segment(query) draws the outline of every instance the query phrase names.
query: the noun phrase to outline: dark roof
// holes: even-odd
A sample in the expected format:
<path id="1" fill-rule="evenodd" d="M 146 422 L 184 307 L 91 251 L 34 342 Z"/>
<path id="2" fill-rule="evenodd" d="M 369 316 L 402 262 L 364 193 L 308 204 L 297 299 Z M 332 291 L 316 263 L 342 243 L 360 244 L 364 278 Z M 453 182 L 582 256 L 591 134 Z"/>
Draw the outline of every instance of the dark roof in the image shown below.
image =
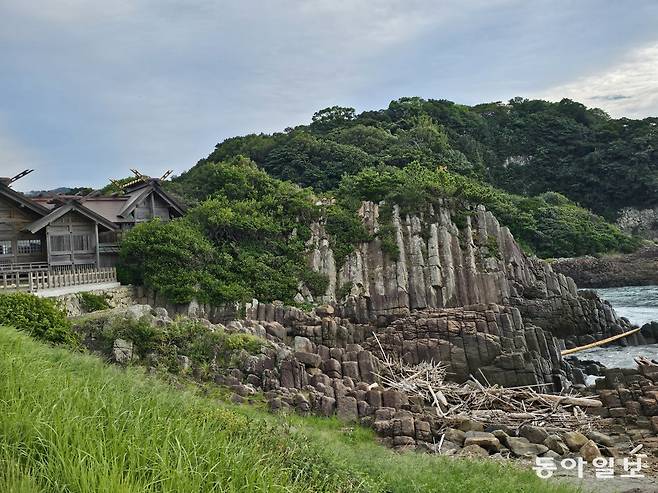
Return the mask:
<path id="1" fill-rule="evenodd" d="M 126 188 L 123 195 L 106 196 L 94 195 L 84 197 L 68 195 L 60 195 L 30 198 L 21 193 L 14 190 L 0 181 L 0 196 L 4 196 L 21 206 L 29 209 L 42 218 L 29 225 L 27 229 L 33 232 L 39 231 L 46 225 L 70 211 L 75 210 L 110 230 L 116 229 L 116 224 L 134 221 L 129 217 L 139 203 L 152 193 L 156 194 L 181 216 L 186 212 L 184 206 L 163 190 L 158 179 L 149 178 L 138 182 Z"/>
<path id="2" fill-rule="evenodd" d="M 72 200 L 66 204 L 59 207 L 48 214 L 27 226 L 26 229 L 34 234 L 69 212 L 74 211 L 86 217 L 111 231 L 115 231 L 117 228 L 114 223 L 86 207 L 77 201 Z"/>
<path id="3" fill-rule="evenodd" d="M 161 197 L 168 205 L 181 215 L 185 213 L 185 208 L 172 197 L 163 190 L 158 179 L 149 179 L 126 188 L 126 196 L 128 200 L 118 215 L 125 218 L 129 214 L 136 208 L 139 203 L 151 193 L 154 193 Z"/>
<path id="4" fill-rule="evenodd" d="M 12 189 L 3 183 L 0 183 L 0 195 L 6 198 L 22 207 L 26 208 L 41 216 L 47 215 L 50 211 L 45 207 L 33 201 L 23 194 Z"/>

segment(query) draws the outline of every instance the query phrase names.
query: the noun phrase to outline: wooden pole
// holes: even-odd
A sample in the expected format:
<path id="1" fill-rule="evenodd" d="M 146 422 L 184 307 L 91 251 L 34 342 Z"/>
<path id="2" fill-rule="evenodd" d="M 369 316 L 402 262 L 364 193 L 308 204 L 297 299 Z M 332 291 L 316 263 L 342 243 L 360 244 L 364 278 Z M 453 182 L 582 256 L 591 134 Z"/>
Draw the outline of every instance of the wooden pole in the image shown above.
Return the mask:
<path id="1" fill-rule="evenodd" d="M 640 328 L 637 328 L 618 335 L 617 335 L 598 341 L 582 346 L 574 348 L 561 351 L 562 356 L 568 355 L 588 349 L 600 346 L 628 336 L 633 334 L 641 330 Z"/>

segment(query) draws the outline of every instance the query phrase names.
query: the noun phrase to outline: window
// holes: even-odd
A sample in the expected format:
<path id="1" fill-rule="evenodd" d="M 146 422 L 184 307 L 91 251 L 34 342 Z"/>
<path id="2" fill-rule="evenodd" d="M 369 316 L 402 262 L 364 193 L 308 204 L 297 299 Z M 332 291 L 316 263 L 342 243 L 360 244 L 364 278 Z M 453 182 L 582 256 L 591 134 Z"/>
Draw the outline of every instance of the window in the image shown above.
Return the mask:
<path id="1" fill-rule="evenodd" d="M 92 246 L 91 236 L 87 235 L 75 234 L 73 237 L 73 243 L 74 251 L 92 251 L 91 244 Z"/>
<path id="2" fill-rule="evenodd" d="M 42 252 L 42 245 L 40 239 L 30 239 L 28 240 L 18 240 L 17 246 L 17 250 L 18 254 L 37 254 Z"/>
<path id="3" fill-rule="evenodd" d="M 0 255 L 13 255 L 13 251 L 12 242 L 11 240 L 0 240 Z"/>
<path id="4" fill-rule="evenodd" d="M 50 247 L 53 252 L 68 252 L 71 250 L 70 245 L 70 237 L 67 233 L 66 235 L 56 235 L 50 237 Z"/>

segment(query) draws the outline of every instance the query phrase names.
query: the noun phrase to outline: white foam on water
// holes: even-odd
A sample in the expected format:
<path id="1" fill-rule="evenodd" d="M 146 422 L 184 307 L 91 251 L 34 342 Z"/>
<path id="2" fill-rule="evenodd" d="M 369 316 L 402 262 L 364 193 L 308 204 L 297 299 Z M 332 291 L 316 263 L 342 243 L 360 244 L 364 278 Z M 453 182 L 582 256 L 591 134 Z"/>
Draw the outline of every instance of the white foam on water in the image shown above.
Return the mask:
<path id="1" fill-rule="evenodd" d="M 658 321 L 658 286 L 633 286 L 629 287 L 599 289 L 595 290 L 601 298 L 608 301 L 619 315 L 626 318 L 635 325 L 641 326 L 652 321 Z M 658 360 L 658 343 L 653 345 L 624 347 L 614 346 L 603 348 L 596 348 L 580 352 L 576 356 L 581 360 L 592 360 L 597 361 L 609 368 L 617 367 L 622 368 L 636 368 L 634 357 L 643 356 Z"/>

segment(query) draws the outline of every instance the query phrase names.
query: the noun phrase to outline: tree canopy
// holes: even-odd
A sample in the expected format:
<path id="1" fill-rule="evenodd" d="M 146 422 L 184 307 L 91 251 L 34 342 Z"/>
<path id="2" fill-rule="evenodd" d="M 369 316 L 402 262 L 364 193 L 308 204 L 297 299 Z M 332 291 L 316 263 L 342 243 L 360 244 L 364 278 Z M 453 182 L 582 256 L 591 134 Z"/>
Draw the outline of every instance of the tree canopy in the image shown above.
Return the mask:
<path id="1" fill-rule="evenodd" d="M 468 106 L 444 100 L 429 100 L 413 97 L 392 101 L 386 109 L 356 113 L 353 108 L 331 107 L 316 112 L 310 124 L 298 126 L 281 133 L 252 135 L 231 138 L 219 144 L 205 161 L 216 162 L 242 155 L 248 157 L 274 177 L 295 182 L 321 192 L 336 189 L 343 174 L 354 174 L 367 167 L 387 165 L 403 168 L 414 161 L 432 169 L 443 165 L 450 171 L 486 182 L 515 194 L 533 196 L 548 192 L 559 192 L 579 204 L 613 220 L 621 207 L 646 207 L 658 205 L 658 118 L 639 120 L 611 118 L 600 109 L 590 108 L 568 99 L 557 102 L 516 98 L 506 103 L 499 102 Z"/>

